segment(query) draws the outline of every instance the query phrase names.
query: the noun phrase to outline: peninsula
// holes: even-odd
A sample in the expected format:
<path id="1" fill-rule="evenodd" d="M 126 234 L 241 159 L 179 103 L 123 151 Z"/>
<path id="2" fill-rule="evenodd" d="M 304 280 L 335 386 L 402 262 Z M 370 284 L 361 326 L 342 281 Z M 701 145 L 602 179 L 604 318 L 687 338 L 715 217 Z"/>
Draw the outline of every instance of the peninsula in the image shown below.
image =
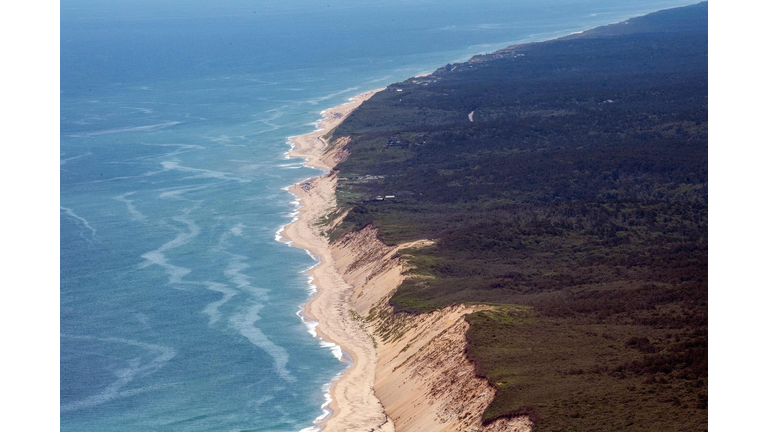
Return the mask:
<path id="1" fill-rule="evenodd" d="M 302 205 L 298 220 L 286 228 L 284 235 L 319 258 L 321 264 L 311 270 L 319 293 L 306 307 L 307 315 L 318 320 L 317 335 L 338 345 L 352 357 L 353 365 L 331 390 L 333 415 L 321 425 L 327 430 L 468 431 L 647 430 L 690 431 L 707 429 L 707 4 L 662 11 L 551 41 L 513 46 L 358 96 L 349 103 L 327 111 L 318 131 L 294 139 L 292 154 L 329 173 L 292 187 Z"/>

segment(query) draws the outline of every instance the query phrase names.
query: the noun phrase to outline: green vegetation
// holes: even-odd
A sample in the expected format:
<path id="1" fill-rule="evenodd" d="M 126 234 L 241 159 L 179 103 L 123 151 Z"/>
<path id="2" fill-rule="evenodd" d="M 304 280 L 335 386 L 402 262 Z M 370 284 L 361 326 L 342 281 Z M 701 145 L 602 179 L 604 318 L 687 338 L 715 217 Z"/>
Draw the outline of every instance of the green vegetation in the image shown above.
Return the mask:
<path id="1" fill-rule="evenodd" d="M 506 311 L 477 313 L 469 317 L 471 349 L 470 355 L 485 375 L 491 377 L 500 392 L 483 416 L 487 420 L 517 412 L 537 415 L 536 430 L 568 430 L 657 431 L 680 430 L 698 431 L 706 429 L 706 332 L 701 330 L 688 333 L 684 330 L 673 330 L 636 325 L 596 323 L 590 320 L 546 317 L 529 310 L 510 308 Z"/>
<path id="2" fill-rule="evenodd" d="M 378 228 L 380 238 L 389 245 L 425 238 L 436 240 L 433 246 L 401 252 L 413 270 L 389 302 L 400 313 L 419 313 L 458 303 L 498 304 L 498 310 L 469 315 L 469 350 L 479 373 L 500 390 L 484 416 L 484 420 L 524 414 L 536 419 L 536 431 L 597 430 L 706 430 L 707 418 L 707 181 L 707 4 L 701 4 L 653 14 L 554 41 L 516 46 L 460 64 L 449 65 L 426 77 L 412 78 L 372 97 L 332 132 L 334 137 L 349 136 L 349 158 L 337 166 L 340 179 L 336 197 L 347 217 L 329 233 L 331 239 L 368 225 Z M 397 318 L 392 318 L 385 336 L 397 338 Z"/>

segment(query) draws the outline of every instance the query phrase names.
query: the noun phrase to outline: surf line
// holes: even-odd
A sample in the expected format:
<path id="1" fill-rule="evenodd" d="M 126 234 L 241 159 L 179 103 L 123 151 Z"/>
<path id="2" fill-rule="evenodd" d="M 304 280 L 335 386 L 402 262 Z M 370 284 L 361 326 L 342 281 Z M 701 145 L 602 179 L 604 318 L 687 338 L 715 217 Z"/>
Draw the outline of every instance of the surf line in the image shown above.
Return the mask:
<path id="1" fill-rule="evenodd" d="M 296 210 L 289 215 L 293 220 L 279 228 L 275 235 L 277 241 L 302 249 L 315 260 L 314 264 L 302 272 L 308 276 L 308 290 L 310 296 L 305 304 L 300 305 L 297 314 L 307 328 L 308 332 L 320 340 L 321 346 L 331 349 L 334 355 L 348 366 L 322 388 L 325 400 L 321 407 L 322 413 L 315 421 L 313 426 L 302 430 L 306 432 L 315 432 L 321 430 L 337 415 L 347 412 L 344 408 L 349 404 L 347 400 L 333 400 L 336 389 L 346 377 L 353 365 L 353 354 L 345 351 L 338 343 L 328 340 L 330 336 L 319 329 L 320 323 L 317 319 L 330 320 L 323 323 L 321 327 L 331 325 L 339 319 L 338 323 L 342 327 L 328 327 L 342 338 L 341 343 L 350 342 L 353 349 L 356 342 L 343 336 L 349 330 L 345 324 L 345 317 L 336 317 L 333 312 L 329 311 L 330 315 L 317 316 L 317 313 L 326 309 L 317 309 L 316 302 L 336 302 L 341 301 L 342 292 L 337 290 L 336 283 L 344 283 L 341 278 L 329 285 L 325 277 L 320 278 L 318 266 L 331 264 L 325 263 L 326 252 L 330 253 L 327 243 L 312 224 L 333 202 L 333 187 L 326 178 L 330 170 L 331 160 L 326 161 L 323 153 L 327 148 L 327 140 L 322 135 L 338 126 L 356 107 L 382 89 L 367 92 L 349 99 L 349 102 L 321 112 L 322 117 L 315 130 L 306 134 L 289 138 L 287 142 L 291 149 L 286 153 L 287 160 L 293 157 L 305 159 L 302 165 L 320 170 L 322 175 L 303 180 L 283 190 L 287 190 L 293 197 L 292 203 Z M 334 412 L 337 405 L 340 412 Z"/>
<path id="2" fill-rule="evenodd" d="M 314 282 L 315 276 L 310 272 L 322 263 L 321 257 L 314 254 L 309 250 L 301 248 L 315 261 L 312 265 L 300 272 L 307 276 L 307 289 L 309 296 L 305 302 L 299 305 L 296 314 L 304 325 L 307 332 L 319 341 L 321 347 L 329 349 L 338 360 L 346 364 L 345 368 L 334 376 L 331 380 L 322 386 L 323 397 L 324 401 L 321 405 L 321 414 L 313 420 L 313 425 L 300 430 L 300 432 L 318 432 L 323 429 L 322 424 L 334 414 L 330 406 L 332 400 L 331 389 L 334 383 L 340 379 L 353 364 L 351 355 L 342 349 L 340 345 L 322 338 L 316 331 L 319 321 L 308 317 L 305 312 L 307 304 L 313 300 L 318 294 L 318 290 Z M 298 216 L 302 207 L 300 198 L 287 187 L 282 189 L 287 191 L 295 198 L 291 202 L 294 206 L 294 211 L 289 215 L 291 221 L 279 227 L 275 234 L 275 240 L 284 244 L 295 247 L 292 240 L 283 236 L 286 227 L 300 220 Z M 294 186 L 301 184 L 315 177 L 298 182 Z"/>

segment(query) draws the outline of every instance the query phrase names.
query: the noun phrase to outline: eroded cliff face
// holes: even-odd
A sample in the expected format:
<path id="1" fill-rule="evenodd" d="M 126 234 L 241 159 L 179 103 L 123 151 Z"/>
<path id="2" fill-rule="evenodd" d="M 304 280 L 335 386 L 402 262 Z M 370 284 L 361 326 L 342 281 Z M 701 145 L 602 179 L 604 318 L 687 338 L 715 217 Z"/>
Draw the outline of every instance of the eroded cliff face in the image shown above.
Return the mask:
<path id="1" fill-rule="evenodd" d="M 532 424 L 527 418 L 501 419 L 487 425 L 481 425 L 481 414 L 495 397 L 495 390 L 486 380 L 475 376 L 474 366 L 465 355 L 467 343 L 465 335 L 469 325 L 462 317 L 481 308 L 460 305 L 421 315 L 394 314 L 388 304 L 390 296 L 403 279 L 403 261 L 395 255 L 399 249 L 423 246 L 431 242 L 424 240 L 394 247 L 387 246 L 377 239 L 375 230 L 369 227 L 345 236 L 330 245 L 338 271 L 353 288 L 350 313 L 371 338 L 376 348 L 377 363 L 375 370 L 374 390 L 397 431 L 410 432 L 415 431 L 530 432 Z"/>
<path id="2" fill-rule="evenodd" d="M 349 155 L 349 151 L 345 147 L 350 141 L 350 137 L 346 136 L 343 136 L 327 144 L 322 156 L 320 158 L 323 163 L 329 167 L 334 167 L 339 163 L 345 161 Z M 321 137 L 320 139 L 326 142 L 328 142 Z"/>

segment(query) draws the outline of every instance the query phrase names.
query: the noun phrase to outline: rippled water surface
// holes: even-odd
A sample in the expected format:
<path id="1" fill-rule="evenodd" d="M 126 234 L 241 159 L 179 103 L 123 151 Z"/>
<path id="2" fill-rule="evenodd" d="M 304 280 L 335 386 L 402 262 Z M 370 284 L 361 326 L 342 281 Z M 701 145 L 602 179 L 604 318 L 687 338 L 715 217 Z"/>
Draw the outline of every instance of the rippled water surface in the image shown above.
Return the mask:
<path id="1" fill-rule="evenodd" d="M 61 426 L 63 430 L 228 430 L 293 431 L 309 428 L 322 413 L 328 383 L 345 368 L 330 345 L 320 343 L 296 314 L 313 290 L 303 272 L 315 263 L 305 252 L 276 241 L 279 228 L 292 220 L 296 205 L 286 186 L 318 173 L 285 156 L 287 137 L 311 131 L 322 110 L 341 103 L 356 94 L 517 42 L 552 37 L 691 1 L 490 1 L 479 4 L 456 1 L 132 1 L 62 1 L 61 6 L 61 140 L 60 149 L 61 307 Z"/>

